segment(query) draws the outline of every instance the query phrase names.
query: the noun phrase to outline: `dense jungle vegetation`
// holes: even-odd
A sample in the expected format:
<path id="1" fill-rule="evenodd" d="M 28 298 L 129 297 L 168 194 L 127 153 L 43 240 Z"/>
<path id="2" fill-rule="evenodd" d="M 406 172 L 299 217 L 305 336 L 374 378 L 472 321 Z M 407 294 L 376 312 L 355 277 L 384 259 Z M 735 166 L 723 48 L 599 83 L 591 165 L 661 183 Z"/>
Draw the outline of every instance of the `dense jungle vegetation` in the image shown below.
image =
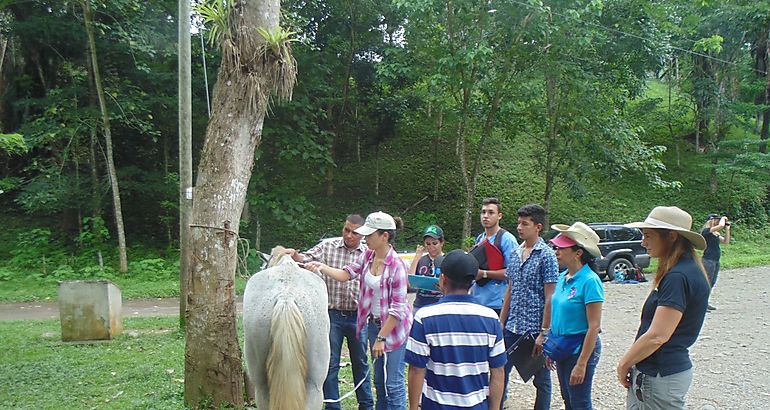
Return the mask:
<path id="1" fill-rule="evenodd" d="M 734 238 L 743 255 L 733 266 L 767 263 L 770 217 L 770 158 L 766 152 L 770 121 L 770 2 L 748 0 L 545 0 L 456 1 L 440 0 L 284 0 L 282 25 L 297 63 L 298 79 L 291 102 L 272 105 L 264 126 L 239 230 L 242 247 L 241 275 L 254 270 L 257 250 L 268 251 L 275 243 L 304 248 L 322 237 L 338 235 L 345 214 L 384 210 L 405 219 L 399 249 L 412 249 L 423 226 L 434 222 L 444 227 L 450 247 L 459 247 L 478 230 L 477 209 L 482 197 L 497 196 L 504 202 L 504 227 L 514 231 L 515 208 L 533 201 L 548 207 L 551 223 L 640 220 L 656 205 L 676 205 L 692 213 L 696 229 L 710 211 L 728 215 L 735 223 Z M 178 171 L 176 1 L 90 0 L 89 14 L 81 1 L 0 0 L 0 224 L 0 300 L 20 300 L 51 296 L 56 280 L 105 277 L 118 281 L 127 297 L 171 295 L 178 291 Z M 192 40 L 194 160 L 198 158 L 209 118 L 207 104 L 220 60 L 219 48 L 206 36 L 218 27 L 195 18 Z M 119 272 L 117 235 L 119 225 L 124 229 L 128 251 L 128 272 Z M 122 222 L 116 222 L 115 196 L 121 199 Z M 215 9 L 224 1 L 211 0 L 198 10 Z M 99 102 L 99 84 L 103 84 L 104 107 Z"/>

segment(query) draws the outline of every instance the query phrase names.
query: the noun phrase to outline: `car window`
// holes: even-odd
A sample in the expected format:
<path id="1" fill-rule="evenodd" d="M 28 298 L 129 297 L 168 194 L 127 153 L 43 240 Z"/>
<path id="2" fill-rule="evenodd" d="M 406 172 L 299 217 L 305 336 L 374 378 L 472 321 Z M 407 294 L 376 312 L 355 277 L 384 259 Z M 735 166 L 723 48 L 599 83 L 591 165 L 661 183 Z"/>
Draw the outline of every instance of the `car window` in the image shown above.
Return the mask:
<path id="1" fill-rule="evenodd" d="M 600 238 L 600 242 L 604 242 L 607 238 L 606 234 L 606 230 L 603 228 L 593 228 L 596 233 L 599 237 Z"/>
<path id="2" fill-rule="evenodd" d="M 612 229 L 612 236 L 614 241 L 631 241 L 635 239 L 635 232 L 630 229 Z"/>

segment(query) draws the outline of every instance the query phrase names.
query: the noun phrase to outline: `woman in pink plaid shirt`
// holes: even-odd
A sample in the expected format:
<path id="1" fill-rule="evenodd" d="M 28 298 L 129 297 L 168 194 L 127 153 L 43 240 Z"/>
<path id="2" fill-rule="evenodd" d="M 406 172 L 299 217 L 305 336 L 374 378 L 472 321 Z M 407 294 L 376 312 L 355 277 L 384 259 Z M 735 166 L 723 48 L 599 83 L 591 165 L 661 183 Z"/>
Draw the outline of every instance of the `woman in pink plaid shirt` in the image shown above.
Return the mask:
<path id="1" fill-rule="evenodd" d="M 402 227 L 401 220 L 382 212 L 375 212 L 368 216 L 363 226 L 354 231 L 364 236 L 369 249 L 361 255 L 358 261 L 347 265 L 342 269 L 332 268 L 319 262 L 310 262 L 305 265 L 307 269 L 322 273 L 339 281 L 346 281 L 361 276 L 361 289 L 358 310 L 357 333 L 361 331 L 368 320 L 368 337 L 374 362 L 374 382 L 377 396 L 376 409 L 406 409 L 406 393 L 404 379 L 404 359 L 405 349 L 412 322 L 411 309 L 407 301 L 407 268 L 392 246 L 396 230 Z"/>

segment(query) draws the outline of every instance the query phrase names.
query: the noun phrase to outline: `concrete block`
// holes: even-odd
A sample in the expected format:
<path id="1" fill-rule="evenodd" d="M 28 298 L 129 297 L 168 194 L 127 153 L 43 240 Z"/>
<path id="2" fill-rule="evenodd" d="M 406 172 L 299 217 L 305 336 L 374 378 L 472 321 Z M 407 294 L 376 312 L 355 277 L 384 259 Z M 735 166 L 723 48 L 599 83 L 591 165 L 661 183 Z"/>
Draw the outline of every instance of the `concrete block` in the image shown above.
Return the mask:
<path id="1" fill-rule="evenodd" d="M 62 340 L 67 341 L 108 340 L 113 338 L 122 332 L 122 298 L 120 289 L 112 282 L 104 280 L 97 281 L 66 281 L 60 283 L 58 295 Z"/>

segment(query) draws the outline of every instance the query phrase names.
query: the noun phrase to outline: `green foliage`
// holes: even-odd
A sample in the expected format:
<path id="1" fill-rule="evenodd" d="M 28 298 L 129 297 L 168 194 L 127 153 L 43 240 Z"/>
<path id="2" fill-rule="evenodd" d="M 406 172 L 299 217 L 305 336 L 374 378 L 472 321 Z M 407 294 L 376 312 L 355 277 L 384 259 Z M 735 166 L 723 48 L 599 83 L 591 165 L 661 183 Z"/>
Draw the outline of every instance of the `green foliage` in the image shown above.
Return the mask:
<path id="1" fill-rule="evenodd" d="M 288 44 L 292 42 L 298 42 L 299 40 L 293 37 L 291 37 L 298 33 L 292 31 L 286 30 L 278 26 L 276 26 L 273 30 L 268 30 L 262 27 L 257 27 L 256 30 L 259 35 L 263 38 L 266 43 L 268 48 L 277 56 L 288 58 L 289 56 Z"/>
<path id="2" fill-rule="evenodd" d="M 20 155 L 26 153 L 28 149 L 24 141 L 24 137 L 20 134 L 15 133 L 13 134 L 6 134 L 0 133 L 0 151 L 5 151 L 6 154 L 13 155 Z"/>
<path id="3" fill-rule="evenodd" d="M 11 252 L 12 257 L 9 261 L 9 265 L 14 267 L 29 268 L 36 268 L 45 270 L 46 260 L 46 256 L 50 255 L 50 251 L 56 246 L 52 239 L 52 234 L 50 229 L 46 228 L 34 228 L 27 231 L 21 232 L 17 235 L 14 248 Z M 48 263 L 50 265 L 50 256 Z"/>
<path id="4" fill-rule="evenodd" d="M 205 25 L 209 26 L 208 40 L 210 45 L 215 46 L 221 45 L 228 39 L 232 37 L 230 25 L 230 18 L 233 6 L 232 0 L 205 0 L 195 4 L 194 9 L 201 17 Z"/>
<path id="5" fill-rule="evenodd" d="M 83 217 L 82 229 L 76 240 L 79 247 L 84 249 L 101 250 L 104 245 L 104 241 L 110 237 L 109 231 L 106 226 L 105 221 L 100 217 Z"/>
<path id="6" fill-rule="evenodd" d="M 151 259 L 143 259 L 135 261 L 131 261 L 129 264 L 129 271 L 131 275 L 135 275 L 150 280 L 161 277 L 169 278 L 178 277 L 179 273 L 179 267 L 178 263 L 173 263 L 161 258 L 153 258 Z"/>

